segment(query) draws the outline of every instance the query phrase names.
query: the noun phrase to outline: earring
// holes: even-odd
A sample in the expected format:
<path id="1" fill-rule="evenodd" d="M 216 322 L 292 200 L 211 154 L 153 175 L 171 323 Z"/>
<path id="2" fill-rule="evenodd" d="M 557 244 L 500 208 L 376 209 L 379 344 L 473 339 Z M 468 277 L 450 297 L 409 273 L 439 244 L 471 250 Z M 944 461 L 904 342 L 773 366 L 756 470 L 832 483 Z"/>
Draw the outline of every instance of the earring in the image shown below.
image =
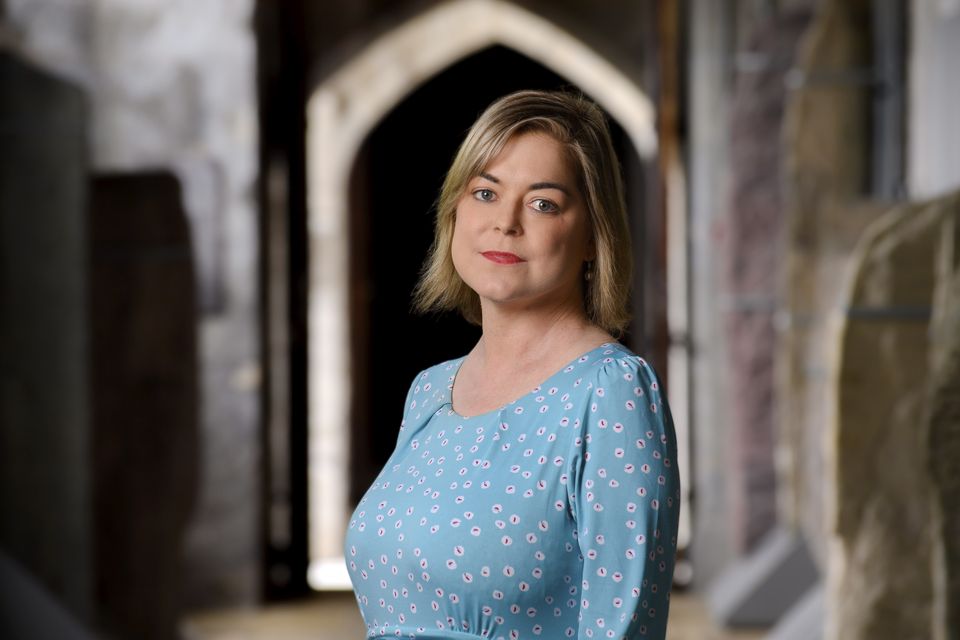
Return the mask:
<path id="1" fill-rule="evenodd" d="M 588 281 L 592 279 L 593 272 L 592 274 L 593 261 L 587 261 L 586 264 L 586 268 L 584 276 L 584 279 Z"/>

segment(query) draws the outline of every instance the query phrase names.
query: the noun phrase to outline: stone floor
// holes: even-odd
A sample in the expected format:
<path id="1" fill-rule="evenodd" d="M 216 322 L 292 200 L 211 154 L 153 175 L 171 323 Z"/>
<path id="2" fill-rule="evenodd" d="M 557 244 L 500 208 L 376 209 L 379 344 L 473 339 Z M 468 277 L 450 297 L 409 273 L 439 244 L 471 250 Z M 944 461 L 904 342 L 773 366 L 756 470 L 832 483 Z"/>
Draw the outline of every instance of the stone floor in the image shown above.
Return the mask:
<path id="1" fill-rule="evenodd" d="M 352 592 L 324 592 L 305 602 L 294 604 L 275 605 L 261 610 L 237 610 L 197 613 L 184 620 L 182 626 L 183 640 L 363 640 L 365 636 L 363 624 Z M 704 604 L 695 594 L 675 592 L 672 596 L 668 640 L 760 640 L 765 634 L 761 631 L 730 632 L 718 630 L 711 625 Z"/>

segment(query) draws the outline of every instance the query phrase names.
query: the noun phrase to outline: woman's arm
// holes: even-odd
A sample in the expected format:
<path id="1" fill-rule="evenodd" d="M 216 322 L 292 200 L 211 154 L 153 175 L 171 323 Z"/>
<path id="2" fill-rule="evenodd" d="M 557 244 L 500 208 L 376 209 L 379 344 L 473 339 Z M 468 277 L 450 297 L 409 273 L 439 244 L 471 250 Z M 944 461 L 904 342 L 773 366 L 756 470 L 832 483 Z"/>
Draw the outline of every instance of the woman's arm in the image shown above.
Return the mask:
<path id="1" fill-rule="evenodd" d="M 676 461 L 676 440 L 671 414 L 655 371 L 639 355 L 614 357 L 600 369 L 586 407 L 570 489 L 583 565 L 580 619 L 578 638 L 582 640 L 601 638 L 662 640 L 665 636 L 675 557 L 680 504 L 679 477 Z"/>

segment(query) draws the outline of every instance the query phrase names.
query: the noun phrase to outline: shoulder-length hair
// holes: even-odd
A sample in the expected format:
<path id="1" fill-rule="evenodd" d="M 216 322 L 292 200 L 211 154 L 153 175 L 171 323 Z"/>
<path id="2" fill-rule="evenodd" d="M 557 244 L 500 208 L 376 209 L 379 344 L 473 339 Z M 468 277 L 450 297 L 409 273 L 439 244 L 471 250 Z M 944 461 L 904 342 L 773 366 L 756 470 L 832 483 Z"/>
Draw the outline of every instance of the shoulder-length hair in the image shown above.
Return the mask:
<path id="1" fill-rule="evenodd" d="M 434 238 L 413 294 L 413 311 L 421 312 L 456 310 L 471 324 L 481 325 L 481 307 L 479 297 L 459 276 L 452 261 L 451 248 L 456 216 L 456 206 L 471 179 L 480 174 L 513 135 L 532 132 L 547 133 L 565 147 L 575 168 L 579 190 L 589 214 L 589 226 L 595 241 L 596 253 L 591 278 L 582 280 L 584 309 L 591 322 L 620 338 L 631 318 L 627 307 L 632 275 L 632 252 L 620 166 L 613 147 L 606 118 L 598 106 L 578 92 L 523 90 L 502 97 L 490 104 L 472 126 L 457 152 L 435 203 L 436 211 Z"/>

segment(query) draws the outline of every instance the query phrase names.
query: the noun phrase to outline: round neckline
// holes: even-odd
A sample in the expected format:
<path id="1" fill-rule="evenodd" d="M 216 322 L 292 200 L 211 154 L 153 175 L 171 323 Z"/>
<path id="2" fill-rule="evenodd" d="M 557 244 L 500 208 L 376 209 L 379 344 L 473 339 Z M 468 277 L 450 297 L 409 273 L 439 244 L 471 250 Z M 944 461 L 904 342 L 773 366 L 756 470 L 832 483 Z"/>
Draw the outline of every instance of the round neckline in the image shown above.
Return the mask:
<path id="1" fill-rule="evenodd" d="M 499 413 L 518 402 L 539 391 L 550 382 L 586 357 L 599 350 L 611 347 L 627 348 L 618 341 L 608 341 L 581 353 L 530 390 L 524 393 L 513 400 L 499 407 L 474 415 L 468 416 L 461 414 L 454 409 L 452 400 L 453 392 L 457 377 L 464 361 L 469 354 L 460 357 L 457 362 L 451 383 L 448 388 L 448 398 L 444 404 L 449 405 L 449 411 L 459 419 L 469 420 L 480 418 Z"/>

